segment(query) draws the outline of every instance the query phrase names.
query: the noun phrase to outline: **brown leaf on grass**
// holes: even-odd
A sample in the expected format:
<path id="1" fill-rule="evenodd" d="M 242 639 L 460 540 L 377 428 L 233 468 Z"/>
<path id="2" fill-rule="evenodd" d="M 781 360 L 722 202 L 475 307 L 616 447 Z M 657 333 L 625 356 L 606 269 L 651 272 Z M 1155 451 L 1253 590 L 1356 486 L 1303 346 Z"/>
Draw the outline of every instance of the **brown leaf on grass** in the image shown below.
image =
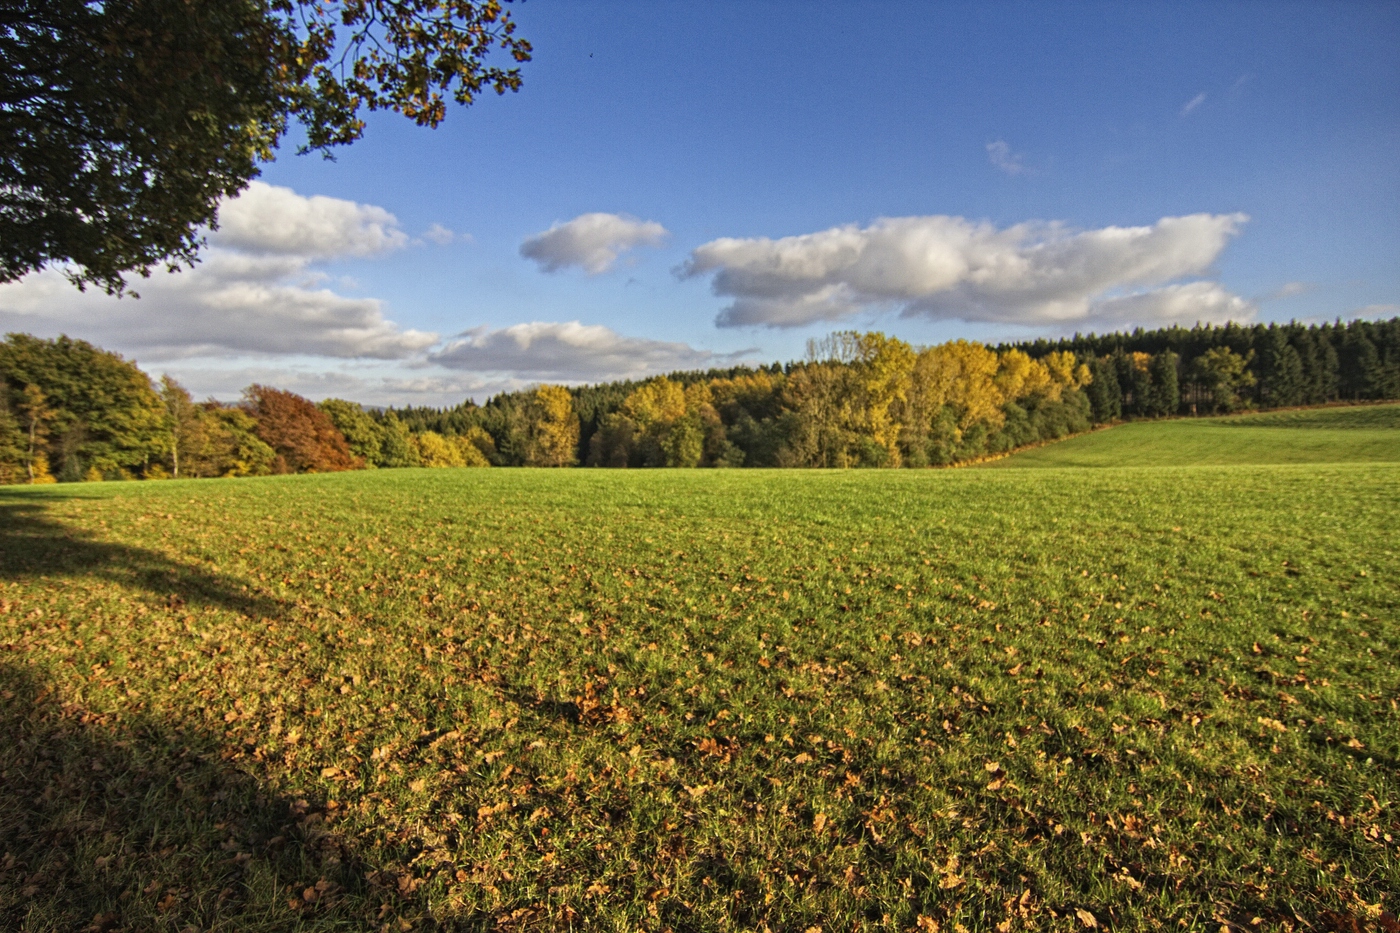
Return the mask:
<path id="1" fill-rule="evenodd" d="M 1087 910 L 1082 908 L 1076 908 L 1075 915 L 1086 928 L 1098 928 L 1098 922 L 1094 914 Z"/>
<path id="2" fill-rule="evenodd" d="M 118 925 L 118 917 L 116 913 L 108 912 L 110 913 L 100 913 L 94 916 L 91 924 L 83 929 L 83 933 L 107 933 Z"/>
<path id="3" fill-rule="evenodd" d="M 510 801 L 502 801 L 494 805 L 479 807 L 477 813 L 478 820 L 485 821 L 496 815 L 507 811 L 511 809 L 512 805 Z"/>
<path id="4" fill-rule="evenodd" d="M 825 813 L 817 813 L 813 819 L 813 828 L 815 833 L 819 835 L 825 831 L 828 819 Z"/>

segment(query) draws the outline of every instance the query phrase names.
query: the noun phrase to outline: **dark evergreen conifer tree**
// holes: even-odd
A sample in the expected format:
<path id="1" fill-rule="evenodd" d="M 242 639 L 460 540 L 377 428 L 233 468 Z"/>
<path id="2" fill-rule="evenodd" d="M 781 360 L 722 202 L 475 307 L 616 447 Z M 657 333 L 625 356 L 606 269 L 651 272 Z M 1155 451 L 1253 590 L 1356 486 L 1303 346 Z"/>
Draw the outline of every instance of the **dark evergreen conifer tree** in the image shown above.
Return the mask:
<path id="1" fill-rule="evenodd" d="M 1362 322 L 1354 322 L 1347 329 L 1341 348 L 1342 366 L 1342 395 L 1346 398 L 1359 400 L 1376 398 L 1382 382 L 1381 361 L 1375 345 L 1366 333 Z"/>
<path id="2" fill-rule="evenodd" d="M 1284 407 L 1302 404 L 1306 399 L 1307 386 L 1302 361 L 1297 350 L 1289 343 L 1287 330 L 1271 324 L 1262 340 L 1260 374 L 1261 396 L 1265 403 L 1272 407 Z"/>
<path id="3" fill-rule="evenodd" d="M 1117 420 L 1122 414 L 1122 392 L 1118 382 L 1116 371 L 1109 358 L 1090 358 L 1088 365 L 1091 375 L 1091 381 L 1085 390 L 1091 405 L 1092 418 L 1095 423 L 1105 423 Z"/>
<path id="4" fill-rule="evenodd" d="M 1180 407 L 1179 376 L 1178 372 L 1179 356 L 1170 350 L 1164 350 L 1153 357 L 1149 366 L 1151 381 L 1151 387 L 1148 413 L 1154 416 L 1164 416 L 1176 414 Z"/>

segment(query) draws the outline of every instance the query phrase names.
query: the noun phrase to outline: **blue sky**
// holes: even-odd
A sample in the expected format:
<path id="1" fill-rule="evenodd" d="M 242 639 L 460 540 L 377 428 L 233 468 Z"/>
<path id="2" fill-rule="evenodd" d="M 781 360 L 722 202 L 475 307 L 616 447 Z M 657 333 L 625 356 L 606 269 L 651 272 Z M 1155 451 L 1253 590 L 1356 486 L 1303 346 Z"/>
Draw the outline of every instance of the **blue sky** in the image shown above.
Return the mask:
<path id="1" fill-rule="evenodd" d="M 291 190 L 229 208 L 241 231 L 214 235 L 208 269 L 145 287 L 140 301 L 71 296 L 43 274 L 0 290 L 0 327 L 86 337 L 180 378 L 197 393 L 231 397 L 250 380 L 377 403 L 444 404 L 538 381 L 582 381 L 750 359 L 795 359 L 808 339 L 841 327 L 878 328 L 921 344 L 959 337 L 985 341 L 1201 319 L 1278 320 L 1400 315 L 1400 6 L 1393 4 L 599 3 L 527 0 L 512 11 L 536 51 L 521 91 L 455 111 L 433 132 L 390 114 L 373 116 L 365 139 L 330 161 L 284 153 L 264 170 L 262 183 Z M 624 215 L 564 229 L 522 256 L 526 240 L 586 214 Z M 304 242 L 273 234 L 308 230 Z"/>

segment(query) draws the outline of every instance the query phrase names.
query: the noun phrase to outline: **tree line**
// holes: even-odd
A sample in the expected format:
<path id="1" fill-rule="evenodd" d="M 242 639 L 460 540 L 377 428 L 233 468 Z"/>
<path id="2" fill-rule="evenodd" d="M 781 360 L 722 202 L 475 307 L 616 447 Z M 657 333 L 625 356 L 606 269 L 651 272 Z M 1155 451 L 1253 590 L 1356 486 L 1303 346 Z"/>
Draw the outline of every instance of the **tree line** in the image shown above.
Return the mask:
<path id="1" fill-rule="evenodd" d="M 169 375 L 154 382 L 132 362 L 80 340 L 11 334 L 0 344 L 0 483 L 241 476 L 377 468 L 471 466 L 722 467 L 921 467 L 969 461 L 1121 420 L 1400 397 L 1400 317 L 1387 321 L 1305 325 L 1203 326 L 1043 340 L 991 347 L 961 340 L 924 348 L 876 333 L 840 332 L 810 343 L 805 360 L 575 387 L 546 385 L 447 408 L 372 409 L 338 398 L 317 403 L 269 386 L 249 385 L 239 403 L 197 402 Z"/>

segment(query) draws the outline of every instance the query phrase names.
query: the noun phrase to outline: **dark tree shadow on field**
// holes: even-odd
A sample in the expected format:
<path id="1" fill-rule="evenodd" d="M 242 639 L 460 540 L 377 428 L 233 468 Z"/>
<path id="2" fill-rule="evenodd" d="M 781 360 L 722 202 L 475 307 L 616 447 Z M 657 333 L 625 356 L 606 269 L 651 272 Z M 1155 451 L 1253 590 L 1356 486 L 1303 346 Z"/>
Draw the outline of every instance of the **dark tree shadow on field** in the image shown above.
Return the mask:
<path id="1" fill-rule="evenodd" d="M 197 567 L 173 561 L 168 557 L 148 549 L 95 539 L 91 532 L 66 525 L 48 516 L 45 504 L 53 498 L 39 499 L 0 491 L 0 580 L 13 580 L 45 576 L 93 577 L 145 591 L 162 599 L 174 609 L 186 603 L 214 605 L 252 617 L 278 617 L 284 608 L 279 601 L 252 593 L 244 586 Z"/>
<path id="2" fill-rule="evenodd" d="M 423 915 L 395 886 L 397 879 L 368 874 L 352 843 L 338 833 L 337 806 L 275 795 L 225 760 L 220 737 L 139 714 L 117 720 L 62 703 L 53 688 L 22 663 L 0 662 L 0 929 L 8 931 L 115 931 L 381 929 L 386 922 L 398 931 L 400 917 Z"/>
<path id="3" fill-rule="evenodd" d="M 4 651 L 0 644 L 0 930 L 21 933 L 163 931 L 402 930 L 400 920 L 412 920 L 414 930 L 433 929 L 420 879 L 371 869 L 386 859 L 338 831 L 339 805 L 285 796 L 237 766 L 255 751 L 204 722 L 195 708 L 186 715 L 94 712 L 72 702 L 49 681 L 43 666 L 54 659 Z M 0 492 L 0 581 L 21 581 L 33 587 L 68 579 L 105 581 L 148 594 L 168 607 L 212 606 L 254 618 L 284 618 L 294 608 L 213 572 L 147 549 L 98 539 L 94 534 L 56 520 L 47 512 L 51 499 Z M 453 930 L 486 928 L 469 919 L 453 923 Z"/>

